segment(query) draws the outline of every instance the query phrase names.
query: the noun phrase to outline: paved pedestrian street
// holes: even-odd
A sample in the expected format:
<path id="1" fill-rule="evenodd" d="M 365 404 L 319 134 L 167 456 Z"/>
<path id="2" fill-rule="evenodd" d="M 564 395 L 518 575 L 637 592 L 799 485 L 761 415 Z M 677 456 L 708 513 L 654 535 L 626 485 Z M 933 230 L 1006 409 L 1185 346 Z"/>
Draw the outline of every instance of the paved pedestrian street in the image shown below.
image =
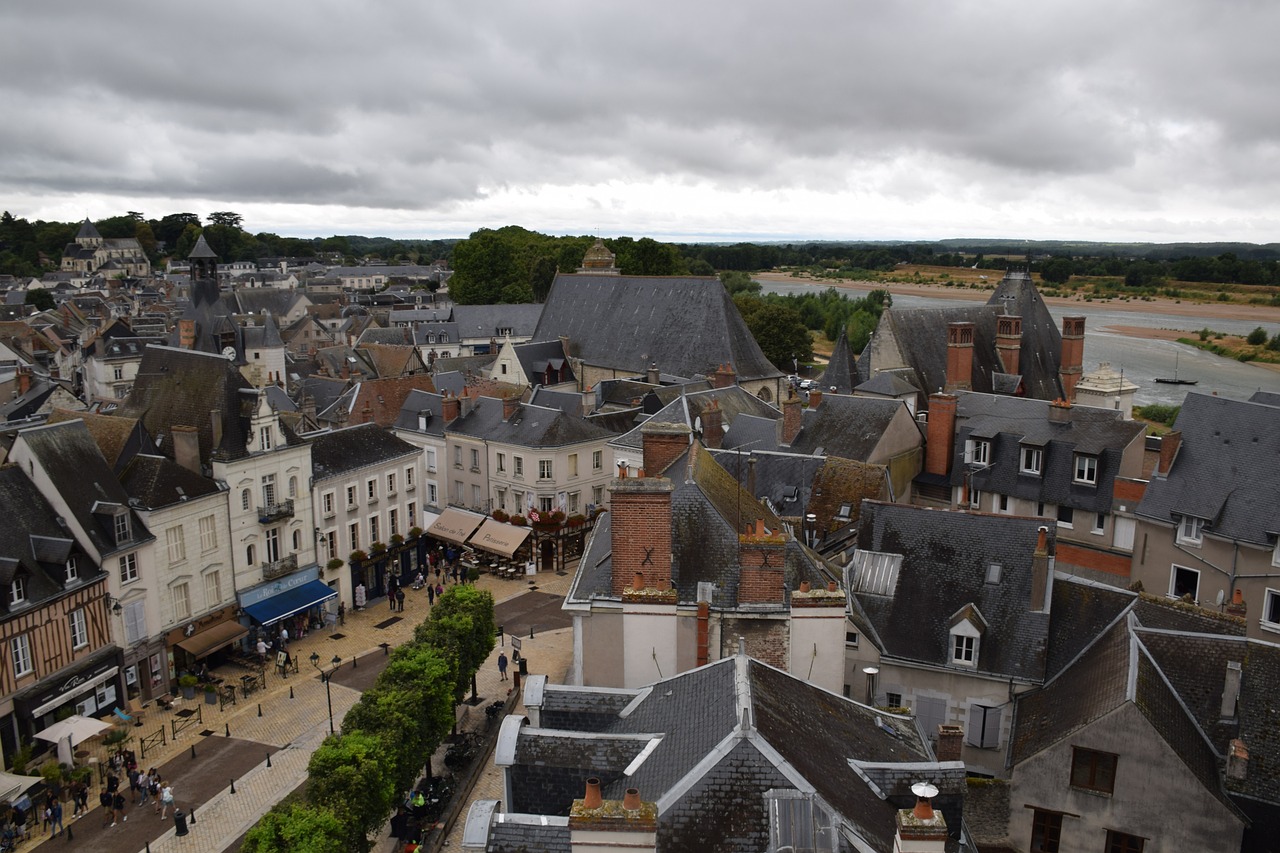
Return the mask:
<path id="1" fill-rule="evenodd" d="M 298 662 L 298 671 L 285 674 L 269 669 L 266 686 L 223 709 L 196 699 L 175 701 L 172 711 L 150 706 L 126 747 L 135 751 L 141 769 L 156 767 L 173 783 L 176 806 L 196 818 L 185 837 L 176 837 L 172 816 L 162 821 L 149 806 L 126 805 L 127 821 L 105 827 L 96 778 L 90 794 L 91 812 L 77 820 L 68 820 L 72 849 L 91 849 L 100 853 L 139 853 L 148 847 L 154 853 L 221 853 L 238 849 L 238 840 L 273 805 L 304 782 L 311 754 L 329 733 L 329 698 L 334 728 L 386 664 L 388 651 L 411 638 L 415 627 L 429 614 L 426 591 L 406 589 L 405 613 L 391 613 L 384 599 L 373 601 L 366 610 L 347 613 L 345 624 L 292 641 L 289 650 Z M 543 673 L 560 682 L 569 664 L 572 650 L 571 634 L 558 603 L 572 580 L 572 568 L 567 575 L 541 574 L 532 579 L 508 580 L 485 575 L 475 585 L 493 592 L 500 614 L 523 633 L 521 640 L 531 673 Z M 499 651 L 511 652 L 509 633 L 476 677 L 481 704 L 458 706 L 462 729 L 484 725 L 484 704 L 507 696 L 512 681 L 501 682 L 496 662 Z M 473 797 L 501 798 L 501 781 L 489 763 Z M 327 672 L 335 655 L 342 660 L 326 693 L 325 684 L 309 659 L 314 652 Z M 65 837 L 51 840 L 44 834 L 20 845 L 19 851 L 68 845 Z M 99 764 L 106 762 L 107 750 L 95 740 L 81 744 Z M 236 683 L 244 672 L 232 666 L 218 669 L 217 674 Z M 389 851 L 394 848 L 385 828 L 376 850 Z M 461 819 L 452 831 L 460 837 Z M 172 738 L 175 719 L 180 733 Z M 157 745 L 163 728 L 164 745 Z"/>

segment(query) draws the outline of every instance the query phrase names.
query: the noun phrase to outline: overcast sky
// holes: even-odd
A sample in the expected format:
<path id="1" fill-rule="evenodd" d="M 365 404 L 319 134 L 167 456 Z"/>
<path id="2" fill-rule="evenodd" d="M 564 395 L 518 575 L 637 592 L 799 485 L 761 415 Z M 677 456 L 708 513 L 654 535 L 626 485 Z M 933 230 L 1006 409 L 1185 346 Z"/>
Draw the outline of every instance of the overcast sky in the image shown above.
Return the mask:
<path id="1" fill-rule="evenodd" d="M 547 233 L 652 236 L 662 239 L 927 239 L 953 237 L 1120 240 L 1280 241 L 1279 2 L 913 0 L 560 2 L 269 0 L 206 2 L 0 2 L 0 207 L 31 219 L 97 219 L 139 209 L 151 218 L 174 212 L 238 211 L 249 230 L 294 235 L 464 236 L 476 228 L 517 224 Z"/>

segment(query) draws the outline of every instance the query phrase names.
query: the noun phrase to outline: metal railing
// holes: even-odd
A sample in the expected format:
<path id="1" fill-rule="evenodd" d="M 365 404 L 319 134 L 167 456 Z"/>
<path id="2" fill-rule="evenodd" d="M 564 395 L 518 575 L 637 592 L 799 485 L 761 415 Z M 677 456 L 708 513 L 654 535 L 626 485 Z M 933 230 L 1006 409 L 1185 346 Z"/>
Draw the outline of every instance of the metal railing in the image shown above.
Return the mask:
<path id="1" fill-rule="evenodd" d="M 292 498 L 284 501 L 258 507 L 258 512 L 260 523 L 268 523 L 287 518 L 292 518 L 294 514 L 294 502 Z"/>
<path id="2" fill-rule="evenodd" d="M 262 563 L 263 580 L 270 580 L 296 571 L 298 566 L 298 559 L 296 553 L 275 561 Z"/>

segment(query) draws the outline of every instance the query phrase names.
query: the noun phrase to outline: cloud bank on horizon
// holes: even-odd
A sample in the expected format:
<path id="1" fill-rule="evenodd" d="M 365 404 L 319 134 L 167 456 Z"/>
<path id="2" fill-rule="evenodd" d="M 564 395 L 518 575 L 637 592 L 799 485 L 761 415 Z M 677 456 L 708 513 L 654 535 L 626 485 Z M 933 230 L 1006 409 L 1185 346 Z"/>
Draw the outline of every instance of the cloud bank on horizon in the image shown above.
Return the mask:
<path id="1" fill-rule="evenodd" d="M 549 233 L 626 234 L 670 239 L 930 239 L 954 236 L 1111 240 L 1276 242 L 1280 217 L 1280 114 L 1269 107 L 1280 65 L 1271 37 L 1280 30 L 1280 4 L 1137 0 L 1133 2 L 877 2 L 591 3 L 568 0 L 359 4 L 326 0 L 189 5 L 143 0 L 96 2 L 0 3 L 0 199 L 16 216 L 55 219 L 236 209 L 250 230 L 302 235 L 464 236 L 475 228 L 518 224 Z"/>

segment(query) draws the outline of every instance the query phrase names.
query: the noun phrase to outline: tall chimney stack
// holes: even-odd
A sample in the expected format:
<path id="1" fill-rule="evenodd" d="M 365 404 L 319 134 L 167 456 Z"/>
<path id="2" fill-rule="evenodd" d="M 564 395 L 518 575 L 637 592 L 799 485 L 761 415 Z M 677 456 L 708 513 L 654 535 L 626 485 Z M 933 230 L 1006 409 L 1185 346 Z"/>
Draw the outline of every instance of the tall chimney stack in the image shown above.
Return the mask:
<path id="1" fill-rule="evenodd" d="M 1020 354 L 1022 333 L 1020 316 L 999 316 L 997 320 L 997 352 L 1000 358 L 1005 373 L 1016 375 L 1020 373 Z"/>
<path id="2" fill-rule="evenodd" d="M 946 376 L 945 391 L 971 390 L 974 351 L 975 329 L 973 322 L 954 322 L 948 324 Z"/>
<path id="3" fill-rule="evenodd" d="M 1082 375 L 1083 352 L 1085 329 L 1085 318 L 1081 316 L 1063 317 L 1062 346 L 1060 362 L 1060 379 L 1065 397 L 1068 402 L 1075 402 L 1075 387 Z"/>
<path id="4" fill-rule="evenodd" d="M 723 413 L 719 406 L 716 398 L 712 397 L 708 405 L 701 414 L 703 443 L 709 448 L 717 449 L 721 447 L 724 433 L 723 426 Z"/>
<path id="5" fill-rule="evenodd" d="M 954 394 L 944 393 L 930 394 L 927 426 L 925 472 L 937 476 L 946 476 L 950 474 L 954 447 L 954 433 L 958 398 Z"/>

